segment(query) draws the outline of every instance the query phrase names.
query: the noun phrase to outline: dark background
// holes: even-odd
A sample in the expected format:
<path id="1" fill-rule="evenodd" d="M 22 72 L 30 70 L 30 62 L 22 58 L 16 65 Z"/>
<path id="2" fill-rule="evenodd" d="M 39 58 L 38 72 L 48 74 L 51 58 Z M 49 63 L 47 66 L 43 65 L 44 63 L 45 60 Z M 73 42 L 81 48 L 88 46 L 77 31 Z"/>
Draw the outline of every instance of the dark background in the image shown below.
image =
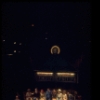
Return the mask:
<path id="1" fill-rule="evenodd" d="M 33 90 L 36 86 L 34 81 L 33 78 L 33 70 L 44 69 L 45 69 L 44 65 L 48 59 L 52 59 L 50 52 L 50 48 L 54 45 L 58 45 L 60 47 L 61 51 L 59 57 L 63 59 L 72 67 L 77 68 L 78 66 L 79 72 L 79 84 L 78 88 L 80 89 L 80 93 L 85 99 L 89 100 L 90 96 L 90 63 L 91 53 L 90 51 L 91 39 L 90 35 L 91 31 L 91 6 L 89 2 L 51 2 L 47 3 L 45 2 L 41 3 L 31 2 L 22 2 L 18 3 L 18 2 L 14 3 L 10 2 L 8 3 L 2 3 L 2 10 L 1 8 L 2 13 L 2 94 L 3 100 L 7 100 L 7 98 L 12 98 L 13 100 L 16 93 L 17 92 L 18 92 L 22 94 L 22 92 L 27 90 L 28 86 L 29 87 Z M 17 53 L 12 56 L 9 56 L 6 54 L 13 53 L 13 50 L 20 50 L 21 52 L 22 53 Z M 18 43 L 22 43 L 21 47 Z M 16 45 L 13 44 L 13 42 L 16 42 Z M 4 39 L 5 41 L 4 43 L 3 41 Z M 47 66 L 46 69 L 48 69 Z M 33 24 L 34 26 L 31 25 Z"/>

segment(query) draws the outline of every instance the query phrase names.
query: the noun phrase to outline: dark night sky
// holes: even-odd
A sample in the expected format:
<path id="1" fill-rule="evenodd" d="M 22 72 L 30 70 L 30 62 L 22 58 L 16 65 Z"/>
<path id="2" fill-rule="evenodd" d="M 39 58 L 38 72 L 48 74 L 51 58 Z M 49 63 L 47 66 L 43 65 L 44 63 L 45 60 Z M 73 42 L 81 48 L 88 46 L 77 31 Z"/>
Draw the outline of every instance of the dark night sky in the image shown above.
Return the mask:
<path id="1" fill-rule="evenodd" d="M 66 3 L 55 3 L 57 2 L 51 3 L 38 3 L 28 2 L 12 3 L 8 2 L 10 3 L 3 3 L 2 6 L 2 37 L 9 43 L 14 40 L 23 42 L 24 47 L 23 52 L 26 52 L 27 57 L 32 59 L 32 66 L 42 66 L 45 62 L 46 60 L 50 58 L 50 50 L 51 46 L 56 44 L 60 46 L 61 50 L 61 52 L 60 56 L 67 61 L 76 61 L 76 59 L 80 58 L 83 53 L 84 57 L 84 58 L 81 65 L 83 71 L 88 69 L 89 72 L 90 60 L 90 50 L 91 36 L 90 38 L 91 29 L 90 25 L 91 25 L 90 21 L 91 23 L 90 9 L 91 11 L 90 3 L 86 2 L 78 2 L 70 3 L 72 2 Z M 29 66 L 29 63 L 25 62 L 27 63 L 23 65 L 25 65 Z M 13 49 L 13 46 L 8 46 L 12 49 Z M 15 69 L 19 68 L 18 67 L 17 64 Z M 27 68 L 23 67 L 25 71 Z M 34 24 L 34 27 L 32 27 L 32 24 Z M 22 58 L 26 61 L 28 60 L 26 59 Z"/>

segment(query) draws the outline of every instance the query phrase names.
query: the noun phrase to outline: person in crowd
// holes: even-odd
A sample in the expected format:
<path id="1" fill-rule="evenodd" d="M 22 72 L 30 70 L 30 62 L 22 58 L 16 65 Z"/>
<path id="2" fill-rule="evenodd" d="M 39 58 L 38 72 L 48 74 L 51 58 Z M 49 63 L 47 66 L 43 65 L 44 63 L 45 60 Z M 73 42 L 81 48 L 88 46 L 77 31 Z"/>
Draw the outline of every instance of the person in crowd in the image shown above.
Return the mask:
<path id="1" fill-rule="evenodd" d="M 47 90 L 45 94 L 46 98 L 46 100 L 51 100 L 52 98 L 52 94 L 49 88 L 47 88 Z"/>
<path id="2" fill-rule="evenodd" d="M 23 99 L 26 100 L 26 92 L 24 90 L 23 95 Z"/>
<path id="3" fill-rule="evenodd" d="M 57 93 L 55 89 L 53 89 L 52 92 L 52 100 L 56 100 L 57 96 Z"/>
<path id="4" fill-rule="evenodd" d="M 20 99 L 20 96 L 18 92 L 17 91 L 16 96 L 18 96 Z"/>
<path id="5" fill-rule="evenodd" d="M 28 89 L 26 93 L 26 100 L 32 100 L 32 94 L 30 89 Z"/>
<path id="6" fill-rule="evenodd" d="M 46 100 L 45 94 L 42 88 L 40 91 L 40 100 Z"/>
<path id="7" fill-rule="evenodd" d="M 68 100 L 68 97 L 65 89 L 64 91 L 63 89 L 62 94 L 62 100 Z"/>
<path id="8" fill-rule="evenodd" d="M 78 100 L 82 100 L 82 96 L 80 95 L 78 95 Z"/>
<path id="9" fill-rule="evenodd" d="M 74 96 L 72 95 L 71 91 L 69 91 L 67 92 L 68 98 L 68 100 L 74 100 Z"/>
<path id="10" fill-rule="evenodd" d="M 20 100 L 18 95 L 16 95 L 15 100 Z"/>
<path id="11" fill-rule="evenodd" d="M 33 100 L 39 100 L 40 94 L 41 93 L 39 93 L 37 88 L 35 88 L 33 96 Z"/>
<path id="12" fill-rule="evenodd" d="M 61 89 L 58 89 L 57 96 L 57 100 L 62 100 L 62 94 L 61 91 L 62 93 Z"/>
<path id="13" fill-rule="evenodd" d="M 33 94 L 34 96 L 34 91 L 31 91 L 31 94 L 32 100 L 34 99 Z"/>
<path id="14" fill-rule="evenodd" d="M 74 100 L 78 100 L 78 92 L 76 91 L 74 91 Z"/>

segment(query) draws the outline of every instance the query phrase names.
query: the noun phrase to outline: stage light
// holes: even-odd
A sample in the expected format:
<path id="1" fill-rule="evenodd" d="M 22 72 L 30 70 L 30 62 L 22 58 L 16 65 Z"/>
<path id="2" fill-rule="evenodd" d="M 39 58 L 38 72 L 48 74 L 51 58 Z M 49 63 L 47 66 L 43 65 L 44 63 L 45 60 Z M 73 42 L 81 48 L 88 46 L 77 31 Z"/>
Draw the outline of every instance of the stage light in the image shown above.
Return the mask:
<path id="1" fill-rule="evenodd" d="M 74 76 L 75 74 L 76 73 L 72 73 L 70 72 L 71 73 L 65 72 L 67 73 L 62 72 L 58 72 L 57 75 L 60 76 Z"/>
<path id="2" fill-rule="evenodd" d="M 42 75 L 45 76 L 52 76 L 54 74 L 51 72 L 37 72 L 37 75 L 41 75 L 40 76 Z"/>

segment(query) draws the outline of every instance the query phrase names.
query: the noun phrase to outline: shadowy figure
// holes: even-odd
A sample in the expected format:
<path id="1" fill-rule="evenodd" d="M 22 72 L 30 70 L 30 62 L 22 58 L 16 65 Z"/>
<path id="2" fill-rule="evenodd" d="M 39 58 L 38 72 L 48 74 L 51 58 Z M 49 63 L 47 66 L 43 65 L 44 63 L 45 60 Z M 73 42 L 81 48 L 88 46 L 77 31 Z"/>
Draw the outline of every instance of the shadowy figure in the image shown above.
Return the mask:
<path id="1" fill-rule="evenodd" d="M 39 100 L 40 95 L 37 88 L 35 88 L 33 96 L 33 100 Z"/>
<path id="2" fill-rule="evenodd" d="M 16 94 L 15 100 L 20 100 L 18 96 Z"/>
<path id="3" fill-rule="evenodd" d="M 47 88 L 47 90 L 45 94 L 46 98 L 46 100 L 51 100 L 52 98 L 52 94 L 49 88 Z"/>

